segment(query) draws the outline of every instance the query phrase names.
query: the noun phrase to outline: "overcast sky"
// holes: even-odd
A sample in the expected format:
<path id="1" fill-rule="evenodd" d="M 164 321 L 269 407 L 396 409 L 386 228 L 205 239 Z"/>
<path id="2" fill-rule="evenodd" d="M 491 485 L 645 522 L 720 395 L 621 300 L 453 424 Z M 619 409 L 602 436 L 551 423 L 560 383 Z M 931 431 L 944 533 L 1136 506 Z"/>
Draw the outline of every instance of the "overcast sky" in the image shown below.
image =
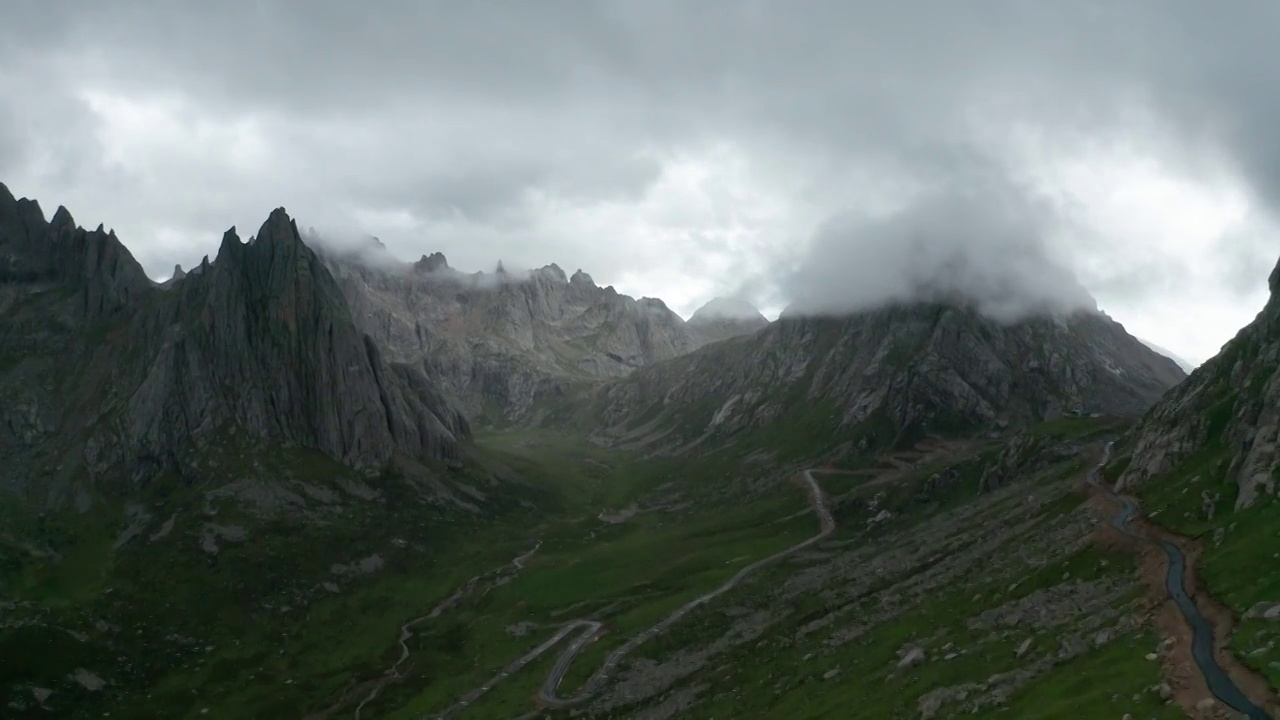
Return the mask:
<path id="1" fill-rule="evenodd" d="M 1037 301 L 1078 300 L 1076 281 L 1129 330 L 1197 362 L 1208 357 L 1261 307 L 1280 248 L 1276 220 L 1280 205 L 1280 3 L 1129 0 L 1122 2 L 759 2 L 754 0 L 429 2 L 385 0 L 365 6 L 344 0 L 185 2 L 8 0 L 0 32 L 0 179 L 51 210 L 64 203 L 82 225 L 113 227 L 154 278 L 213 253 L 226 226 L 252 232 L 276 205 L 326 234 L 376 234 L 404 260 L 440 249 L 463 270 L 559 263 L 633 295 L 658 296 L 686 316 L 714 294 L 744 295 L 772 316 L 792 301 L 827 305 L 897 294 L 946 268 L 963 267 L 969 285 L 1000 287 L 990 301 L 1006 307 L 1010 291 Z"/>

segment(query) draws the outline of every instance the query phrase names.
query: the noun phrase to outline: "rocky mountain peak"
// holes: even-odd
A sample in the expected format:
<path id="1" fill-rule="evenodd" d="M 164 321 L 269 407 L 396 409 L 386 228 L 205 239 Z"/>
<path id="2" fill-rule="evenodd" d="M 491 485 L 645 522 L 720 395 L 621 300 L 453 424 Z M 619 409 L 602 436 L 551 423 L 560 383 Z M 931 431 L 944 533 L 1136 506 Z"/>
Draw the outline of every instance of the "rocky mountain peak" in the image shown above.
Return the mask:
<path id="1" fill-rule="evenodd" d="M 315 254 L 303 242 L 296 223 L 290 218 L 284 208 L 276 208 L 248 243 L 241 242 L 234 226 L 225 233 L 214 266 L 215 273 L 232 273 L 258 294 L 277 298 L 288 297 L 301 285 L 309 285 L 314 281 L 321 264 Z"/>
<path id="2" fill-rule="evenodd" d="M 524 420 L 543 398 L 559 397 L 571 383 L 623 376 L 640 367 L 681 355 L 707 342 L 740 333 L 741 328 L 692 328 L 658 298 L 633 299 L 611 287 L 601 287 L 581 268 L 568 279 L 563 269 L 554 263 L 526 272 L 511 272 L 500 263 L 498 273 L 424 272 L 427 268 L 448 268 L 439 253 L 419 259 L 412 272 L 325 253 L 326 266 L 337 280 L 357 324 L 398 362 L 425 363 L 454 400 L 481 419 Z"/>
<path id="3" fill-rule="evenodd" d="M 65 283 L 76 290 L 77 308 L 84 316 L 102 318 L 122 310 L 151 284 L 141 266 L 112 233 L 104 233 L 101 227 L 91 232 L 76 226 L 70 212 L 64 207 L 58 207 L 51 224 L 47 222 L 38 202 L 25 198 L 15 200 L 6 186 L 0 194 L 0 279 L 23 283 L 32 281 Z"/>
<path id="4" fill-rule="evenodd" d="M 38 216 L 40 223 L 44 223 L 44 216 L 37 201 L 26 198 L 16 198 L 6 185 L 0 182 L 0 217 L 9 216 L 19 216 L 25 219 L 31 216 L 33 207 Z"/>
<path id="5" fill-rule="evenodd" d="M 39 227 L 43 228 L 47 227 L 47 222 L 45 219 L 44 213 L 38 201 L 27 198 L 20 198 L 17 202 L 16 207 L 17 213 L 22 220 L 26 223 L 29 228 L 34 228 Z M 100 226 L 99 231 L 103 230 Z"/>
<path id="6" fill-rule="evenodd" d="M 593 418 L 624 433 L 639 432 L 634 418 L 645 418 L 656 443 L 720 441 L 740 433 L 802 418 L 841 437 L 864 437 L 868 443 L 894 444 L 923 433 L 963 431 L 1050 419 L 1068 414 L 1091 413 L 1137 416 L 1186 375 L 1171 361 L 1148 349 L 1113 322 L 1096 313 L 1080 313 L 1066 318 L 1036 317 L 1005 325 L 966 307 L 924 303 L 886 307 L 840 317 L 786 317 L 751 334 L 707 345 L 684 356 L 645 368 L 600 389 Z"/>
<path id="7" fill-rule="evenodd" d="M 699 308 L 690 318 L 688 324 L 691 329 L 702 336 L 705 342 L 713 342 L 740 335 L 752 333 L 768 325 L 767 319 L 750 303 L 739 299 L 716 297 Z"/>
<path id="8" fill-rule="evenodd" d="M 449 268 L 447 260 L 444 254 L 440 252 L 434 252 L 429 255 L 423 255 L 413 266 L 413 271 L 418 274 L 426 274 Z"/>
<path id="9" fill-rule="evenodd" d="M 270 214 L 268 218 L 261 227 L 256 237 L 259 244 L 272 245 L 279 245 L 291 248 L 302 243 L 301 237 L 295 222 L 289 216 L 284 207 L 277 207 Z"/>
<path id="10" fill-rule="evenodd" d="M 171 277 L 159 284 L 163 288 L 169 288 L 187 276 L 188 274 L 182 267 L 180 264 L 175 264 Z"/>
<path id="11" fill-rule="evenodd" d="M 669 309 L 665 302 L 659 298 L 653 297 L 643 297 L 636 301 L 640 307 L 650 310 L 656 311 L 669 312 Z"/>
<path id="12" fill-rule="evenodd" d="M 243 244 L 239 237 L 235 226 L 231 226 L 228 230 L 224 232 L 217 255 L 215 257 L 215 265 L 219 261 L 225 260 L 229 261 L 238 251 Z"/>
<path id="13" fill-rule="evenodd" d="M 568 283 L 568 278 L 564 271 L 554 262 L 541 268 L 535 272 L 544 277 L 548 277 L 559 283 Z"/>
<path id="14" fill-rule="evenodd" d="M 1280 264 L 1269 276 L 1272 295 L 1260 314 L 1223 347 L 1220 353 L 1196 369 L 1189 378 L 1159 401 L 1125 440 L 1132 449 L 1131 460 L 1118 482 L 1122 489 L 1170 474 L 1191 458 L 1200 458 L 1198 466 L 1203 468 L 1207 486 L 1235 484 L 1236 509 L 1248 508 L 1264 496 L 1276 494 L 1280 472 Z"/>
<path id="15" fill-rule="evenodd" d="M 56 231 L 64 228 L 74 230 L 76 226 L 75 222 L 71 214 L 65 206 L 60 205 L 57 209 L 50 223 L 51 227 Z"/>
<path id="16" fill-rule="evenodd" d="M 690 323 L 706 322 L 718 320 L 750 321 L 754 322 L 767 323 L 767 321 L 755 306 L 745 300 L 722 297 L 715 297 L 698 309 L 690 318 Z"/>

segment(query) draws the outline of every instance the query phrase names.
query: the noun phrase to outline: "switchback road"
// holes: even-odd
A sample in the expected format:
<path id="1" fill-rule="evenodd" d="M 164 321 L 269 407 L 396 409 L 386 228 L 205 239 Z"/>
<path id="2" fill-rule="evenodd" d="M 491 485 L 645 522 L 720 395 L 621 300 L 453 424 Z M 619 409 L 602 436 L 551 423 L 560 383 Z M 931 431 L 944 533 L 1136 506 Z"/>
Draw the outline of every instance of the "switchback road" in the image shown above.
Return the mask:
<path id="1" fill-rule="evenodd" d="M 550 638 L 537 647 L 509 664 L 500 672 L 484 684 L 470 691 L 436 718 L 442 720 L 453 718 L 502 681 L 548 651 L 570 635 L 577 633 L 561 653 L 538 692 L 539 701 L 549 706 L 564 707 L 580 704 L 595 695 L 625 658 L 643 643 L 668 630 L 693 610 L 732 590 L 754 572 L 820 542 L 834 531 L 836 526 L 822 488 L 810 469 L 802 473 L 812 510 L 819 521 L 819 533 L 786 549 L 744 567 L 718 587 L 692 600 L 674 611 L 658 623 L 632 638 L 609 654 L 592 676 L 572 695 L 562 697 L 556 693 L 572 662 L 605 628 L 601 622 L 586 618 L 572 620 L 564 625 Z"/>

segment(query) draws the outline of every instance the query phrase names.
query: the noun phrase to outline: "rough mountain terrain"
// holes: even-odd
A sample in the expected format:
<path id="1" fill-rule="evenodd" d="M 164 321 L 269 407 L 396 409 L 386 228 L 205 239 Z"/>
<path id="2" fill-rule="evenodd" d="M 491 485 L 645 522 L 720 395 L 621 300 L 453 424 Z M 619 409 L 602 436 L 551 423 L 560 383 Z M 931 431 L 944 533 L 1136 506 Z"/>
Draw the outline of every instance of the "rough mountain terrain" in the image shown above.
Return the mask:
<path id="1" fill-rule="evenodd" d="M 1262 495 L 1275 495 L 1280 458 L 1280 265 L 1270 275 L 1271 298 L 1261 313 L 1215 356 L 1146 414 L 1132 436 L 1132 460 L 1118 482 L 1121 488 L 1135 487 L 1149 478 L 1170 472 L 1195 457 L 1201 463 L 1210 458 L 1220 466 L 1216 474 L 1235 488 L 1226 488 L 1234 498 L 1234 509 L 1250 508 Z"/>
<path id="2" fill-rule="evenodd" d="M 1136 497 L 1146 515 L 1156 525 L 1152 534 L 1183 549 L 1196 576 L 1186 584 L 1196 603 L 1212 621 L 1213 650 L 1226 667 L 1236 667 L 1245 687 L 1276 687 L 1280 682 L 1280 659 L 1273 625 L 1280 606 L 1280 572 L 1276 571 L 1277 546 L 1275 532 L 1280 516 L 1275 490 L 1280 471 L 1276 445 L 1280 410 L 1280 273 L 1280 266 L 1270 274 L 1271 297 L 1257 317 L 1211 358 L 1151 408 L 1132 429 L 1121 437 L 1106 475 L 1120 493 Z"/>
<path id="3" fill-rule="evenodd" d="M 47 222 L 36 201 L 16 198 L 0 185 L 0 460 L 7 468 L 4 485 L 63 494 L 74 487 L 86 492 L 98 483 L 144 484 L 166 470 L 192 473 L 202 451 L 218 436 L 241 435 L 250 443 L 311 448 L 352 467 L 381 467 L 396 457 L 448 459 L 459 457 L 458 441 L 469 433 L 466 422 L 417 367 L 389 362 L 376 344 L 356 329 L 340 290 L 317 257 L 302 243 L 296 227 L 281 208 L 274 211 L 253 240 L 243 244 L 232 229 L 225 234 L 216 260 L 161 287 L 151 282 L 114 233 L 78 228 L 64 207 Z"/>
<path id="4" fill-rule="evenodd" d="M 1190 378 L 1100 312 L 999 323 L 957 304 L 917 303 L 834 317 L 791 317 L 769 324 L 751 307 L 718 298 L 685 322 L 656 300 L 633 300 L 552 266 L 526 273 L 458 273 L 437 253 L 406 267 L 328 251 L 318 254 L 281 209 L 246 243 L 228 231 L 215 258 L 154 284 L 112 232 L 81 230 L 61 207 L 52 219 L 0 186 L 0 562 L 0 716 L 20 718 L 286 717 L 327 718 L 877 718 L 1232 718 L 1208 689 L 1163 586 L 1166 566 L 1116 533 L 1117 502 L 1138 510 L 1133 527 L 1182 549 L 1189 592 L 1214 621 L 1215 655 L 1259 706 L 1274 711 L 1280 663 L 1276 474 L 1280 308 L 1274 298 L 1255 323 Z M 1100 475 L 1137 499 L 1096 492 Z M 1093 474 L 1113 441 L 1114 460 Z"/>
<path id="5" fill-rule="evenodd" d="M 377 243 L 361 252 L 327 252 L 327 262 L 352 308 L 356 323 L 398 362 L 427 364 L 448 392 L 474 418 L 496 422 L 528 420 L 540 401 L 552 401 L 572 383 L 624 376 L 635 370 L 688 352 L 707 343 L 760 328 L 764 317 L 743 316 L 740 305 L 731 318 L 713 307 L 688 324 L 657 298 L 632 299 L 611 287 L 600 287 L 581 269 L 570 277 L 554 264 L 527 272 L 508 272 L 500 265 L 493 273 L 464 273 L 450 267 L 441 253 L 424 256 L 411 266 L 389 258 Z"/>
<path id="6" fill-rule="evenodd" d="M 603 386 L 590 400 L 590 417 L 602 417 L 615 436 L 677 447 L 768 427 L 804 424 L 809 432 L 856 442 L 862 447 L 890 444 L 931 432 L 956 432 L 1050 419 L 1069 414 L 1139 415 L 1185 375 L 1173 361 L 1153 352 L 1105 315 L 1091 312 L 1056 318 L 1033 318 L 1006 325 L 955 305 L 913 304 L 862 312 L 841 318 L 783 318 L 757 334 L 720 343 Z"/>

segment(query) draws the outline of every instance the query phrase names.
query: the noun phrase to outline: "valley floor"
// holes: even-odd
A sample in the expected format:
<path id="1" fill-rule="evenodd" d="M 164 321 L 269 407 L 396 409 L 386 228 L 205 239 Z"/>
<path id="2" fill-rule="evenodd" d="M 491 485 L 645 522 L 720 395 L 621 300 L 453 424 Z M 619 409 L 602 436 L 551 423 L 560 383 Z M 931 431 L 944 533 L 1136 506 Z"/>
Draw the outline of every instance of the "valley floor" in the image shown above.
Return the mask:
<path id="1" fill-rule="evenodd" d="M 292 546 L 258 526 L 240 541 L 218 537 L 222 553 L 201 552 L 202 530 L 180 522 L 169 547 L 163 538 L 104 551 L 116 569 L 88 588 L 26 569 L 8 580 L 16 599 L 3 617 L 0 687 L 9 687 L 8 717 L 220 717 L 393 718 L 787 718 L 1191 718 L 1207 694 L 1188 671 L 1185 648 L 1162 596 L 1149 588 L 1150 560 L 1118 540 L 1108 522 L 1113 509 L 1091 497 L 1085 474 L 1100 455 L 1110 428 L 1067 424 L 1045 428 L 1058 452 L 1035 458 L 1002 483 L 985 478 L 1003 440 L 933 441 L 871 461 L 851 457 L 782 458 L 756 449 L 681 459 L 643 458 L 554 433 L 494 433 L 478 439 L 489 470 L 530 489 L 495 517 L 458 521 L 445 514 L 371 515 L 382 527 L 334 519 L 326 532 L 348 526 L 331 544 L 304 551 L 325 559 L 312 569 L 282 561 Z M 182 571 L 183 588 L 207 593 L 198 576 L 258 574 L 262 588 L 184 597 L 198 612 L 172 607 L 131 579 L 139 561 L 176 571 L 193 556 L 207 558 L 207 568 Z M 1256 669 L 1273 634 L 1246 620 L 1230 643 Z M 149 650 L 155 657 L 131 676 L 126 667 Z M 118 539 L 124 517 L 101 536 Z"/>

